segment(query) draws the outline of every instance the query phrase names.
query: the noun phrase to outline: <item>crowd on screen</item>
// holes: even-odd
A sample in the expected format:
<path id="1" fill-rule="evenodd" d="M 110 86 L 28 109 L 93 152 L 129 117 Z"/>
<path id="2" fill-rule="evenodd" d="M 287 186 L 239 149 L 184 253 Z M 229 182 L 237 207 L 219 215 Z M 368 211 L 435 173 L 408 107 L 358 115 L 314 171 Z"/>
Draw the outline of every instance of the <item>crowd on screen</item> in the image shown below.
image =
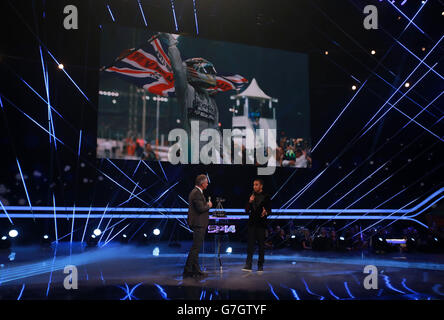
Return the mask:
<path id="1" fill-rule="evenodd" d="M 302 138 L 290 138 L 285 136 L 280 138 L 277 148 L 276 152 L 277 166 L 290 167 L 303 168 L 307 168 L 311 167 L 312 161 L 310 154 L 310 149 L 307 142 Z"/>

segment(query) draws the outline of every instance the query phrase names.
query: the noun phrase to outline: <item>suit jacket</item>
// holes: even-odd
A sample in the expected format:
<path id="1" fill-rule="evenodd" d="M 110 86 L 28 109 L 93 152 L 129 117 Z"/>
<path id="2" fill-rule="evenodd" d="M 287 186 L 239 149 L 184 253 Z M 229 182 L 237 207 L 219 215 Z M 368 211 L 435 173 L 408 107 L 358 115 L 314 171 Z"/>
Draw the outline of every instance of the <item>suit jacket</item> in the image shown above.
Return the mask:
<path id="1" fill-rule="evenodd" d="M 202 192 L 196 187 L 190 192 L 188 200 L 189 204 L 188 213 L 188 222 L 189 226 L 203 227 L 207 229 L 209 218 L 209 207 Z"/>
<path id="2" fill-rule="evenodd" d="M 269 195 L 263 192 L 261 193 L 254 193 L 255 197 L 252 203 L 247 202 L 246 207 L 246 213 L 249 214 L 249 220 L 248 224 L 253 225 L 265 227 L 267 226 L 267 216 L 270 215 L 271 213 L 271 200 Z M 264 207 L 267 212 L 267 215 L 261 218 L 262 211 Z"/>

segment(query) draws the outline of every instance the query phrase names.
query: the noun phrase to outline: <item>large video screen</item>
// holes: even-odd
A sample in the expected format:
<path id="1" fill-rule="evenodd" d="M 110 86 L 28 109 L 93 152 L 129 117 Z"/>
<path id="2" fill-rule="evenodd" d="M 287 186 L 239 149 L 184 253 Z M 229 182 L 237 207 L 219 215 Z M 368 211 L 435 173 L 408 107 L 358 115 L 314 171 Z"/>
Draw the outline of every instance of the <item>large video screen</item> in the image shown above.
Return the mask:
<path id="1" fill-rule="evenodd" d="M 97 148 L 98 158 L 146 160 L 144 161 L 169 161 L 173 163 L 209 163 L 202 155 L 208 155 L 212 163 L 264 165 L 250 147 L 260 148 L 267 161 L 273 158 L 275 166 L 306 168 L 311 166 L 310 141 L 309 70 L 307 54 L 173 34 L 169 34 L 141 29 L 111 25 L 103 27 L 101 45 Z"/>

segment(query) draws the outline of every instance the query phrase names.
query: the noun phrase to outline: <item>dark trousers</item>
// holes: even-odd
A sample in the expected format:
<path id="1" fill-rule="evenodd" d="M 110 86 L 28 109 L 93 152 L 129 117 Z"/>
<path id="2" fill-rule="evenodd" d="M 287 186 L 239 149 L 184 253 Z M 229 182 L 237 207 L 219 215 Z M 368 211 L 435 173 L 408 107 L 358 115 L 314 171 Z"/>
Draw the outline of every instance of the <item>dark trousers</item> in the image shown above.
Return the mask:
<path id="1" fill-rule="evenodd" d="M 206 231 L 206 227 L 201 227 L 191 226 L 191 228 L 193 232 L 193 243 L 188 255 L 185 266 L 184 271 L 184 273 L 192 273 L 196 272 L 201 271 L 199 265 L 198 261 L 198 257 L 200 249 L 202 246 L 204 239 Z"/>
<path id="2" fill-rule="evenodd" d="M 253 254 L 255 250 L 255 245 L 257 241 L 258 244 L 259 251 L 258 256 L 258 266 L 263 266 L 264 262 L 265 244 L 265 232 L 266 230 L 264 226 L 252 225 L 248 225 L 248 242 L 247 257 L 246 264 L 251 267 L 252 262 Z"/>

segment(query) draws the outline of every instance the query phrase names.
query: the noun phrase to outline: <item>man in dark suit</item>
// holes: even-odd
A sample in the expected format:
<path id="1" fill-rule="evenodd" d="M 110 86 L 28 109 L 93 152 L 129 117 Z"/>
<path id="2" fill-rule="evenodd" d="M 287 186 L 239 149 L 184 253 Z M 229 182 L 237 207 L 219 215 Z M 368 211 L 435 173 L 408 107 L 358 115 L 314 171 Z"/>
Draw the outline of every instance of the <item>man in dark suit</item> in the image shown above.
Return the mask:
<path id="1" fill-rule="evenodd" d="M 252 260 L 256 241 L 258 244 L 259 249 L 258 260 L 258 272 L 263 273 L 264 256 L 265 250 L 265 234 L 267 225 L 266 222 L 267 217 L 271 212 L 271 201 L 269 195 L 263 192 L 263 179 L 255 179 L 253 183 L 253 191 L 246 206 L 246 213 L 249 214 L 248 229 L 248 241 L 247 258 L 246 263 L 242 270 L 248 272 L 252 272 Z"/>
<path id="2" fill-rule="evenodd" d="M 206 175 L 202 174 L 197 176 L 195 182 L 195 188 L 190 192 L 188 202 L 189 202 L 188 217 L 188 224 L 193 232 L 193 243 L 188 255 L 183 274 L 184 277 L 201 276 L 207 275 L 199 269 L 198 258 L 199 251 L 203 243 L 208 224 L 209 216 L 209 210 L 212 206 L 211 201 L 206 201 L 203 192 L 208 187 L 208 181 Z"/>

